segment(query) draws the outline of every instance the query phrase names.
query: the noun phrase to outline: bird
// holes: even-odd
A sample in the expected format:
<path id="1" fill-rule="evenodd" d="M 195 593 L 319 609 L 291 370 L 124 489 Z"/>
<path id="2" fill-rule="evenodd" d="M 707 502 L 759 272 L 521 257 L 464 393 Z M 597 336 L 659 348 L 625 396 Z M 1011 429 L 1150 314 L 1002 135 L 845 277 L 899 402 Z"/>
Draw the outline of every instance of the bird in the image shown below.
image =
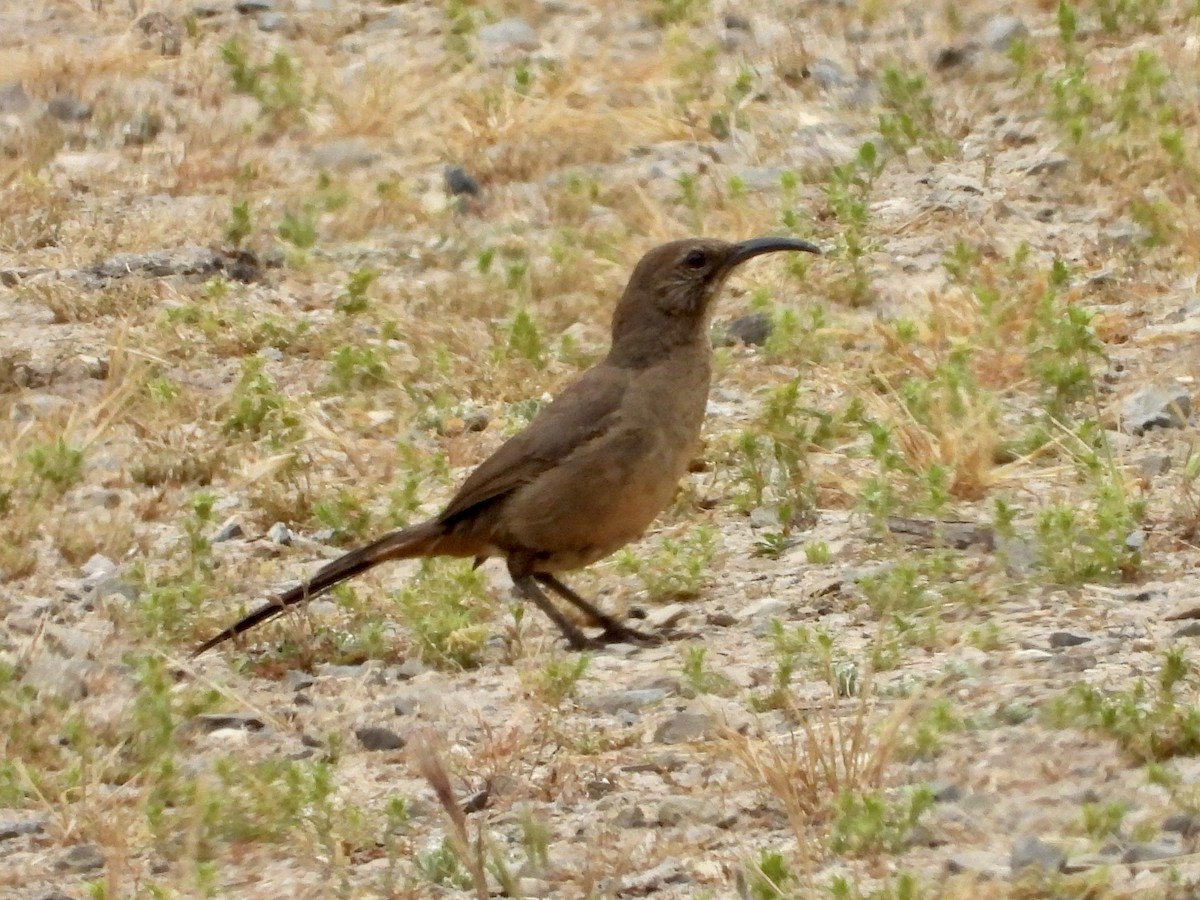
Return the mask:
<path id="1" fill-rule="evenodd" d="M 535 605 L 554 623 L 571 649 L 582 650 L 613 642 L 656 643 L 661 636 L 645 634 L 606 613 L 568 587 L 559 575 L 591 565 L 640 537 L 672 499 L 698 447 L 711 378 L 712 353 L 708 327 L 714 303 L 728 277 L 741 264 L 763 254 L 786 251 L 822 253 L 818 245 L 797 238 L 768 236 L 733 242 L 707 238 L 678 239 L 649 249 L 636 265 L 614 310 L 608 355 L 573 381 L 529 423 L 471 472 L 439 515 L 418 524 L 396 530 L 329 562 L 306 581 L 276 596 L 194 649 L 194 657 L 386 561 L 435 556 L 473 558 L 476 566 L 488 558 L 503 557 L 517 594 Z M 604 630 L 591 639 L 546 595 L 548 589 Z"/>

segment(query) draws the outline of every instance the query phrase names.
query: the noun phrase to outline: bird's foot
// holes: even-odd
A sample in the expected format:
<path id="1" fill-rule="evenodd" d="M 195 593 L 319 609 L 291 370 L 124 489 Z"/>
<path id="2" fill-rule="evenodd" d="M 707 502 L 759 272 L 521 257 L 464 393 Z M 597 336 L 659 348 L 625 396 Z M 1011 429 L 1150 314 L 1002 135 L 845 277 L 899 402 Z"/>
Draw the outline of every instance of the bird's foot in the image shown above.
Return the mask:
<path id="1" fill-rule="evenodd" d="M 644 646 L 654 646 L 662 643 L 664 639 L 660 635 L 643 632 L 626 625 L 616 622 L 607 625 L 601 633 L 595 640 L 601 645 L 617 643 L 626 643 Z"/>

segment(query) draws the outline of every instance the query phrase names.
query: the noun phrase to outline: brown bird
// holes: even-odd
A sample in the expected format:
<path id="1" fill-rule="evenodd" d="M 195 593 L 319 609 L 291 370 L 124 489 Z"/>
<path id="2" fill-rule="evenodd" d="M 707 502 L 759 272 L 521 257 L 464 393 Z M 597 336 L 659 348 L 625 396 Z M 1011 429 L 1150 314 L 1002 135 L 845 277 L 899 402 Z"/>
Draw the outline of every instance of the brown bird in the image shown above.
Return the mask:
<path id="1" fill-rule="evenodd" d="M 709 239 L 682 239 L 653 248 L 637 263 L 614 313 L 610 351 L 476 469 L 437 518 L 386 535 L 327 564 L 309 580 L 279 595 L 196 648 L 199 654 L 385 561 L 428 556 L 473 557 L 477 565 L 489 557 L 503 556 L 516 590 L 555 622 L 570 646 L 578 650 L 605 641 L 655 641 L 596 608 L 560 581 L 557 573 L 587 566 L 639 537 L 671 500 L 697 448 L 711 376 L 711 350 L 707 320 L 714 300 L 734 267 L 758 255 L 778 251 L 822 252 L 810 242 L 784 237 L 764 237 L 733 243 Z M 546 595 L 543 588 L 551 590 L 603 628 L 600 642 L 587 638 Z"/>

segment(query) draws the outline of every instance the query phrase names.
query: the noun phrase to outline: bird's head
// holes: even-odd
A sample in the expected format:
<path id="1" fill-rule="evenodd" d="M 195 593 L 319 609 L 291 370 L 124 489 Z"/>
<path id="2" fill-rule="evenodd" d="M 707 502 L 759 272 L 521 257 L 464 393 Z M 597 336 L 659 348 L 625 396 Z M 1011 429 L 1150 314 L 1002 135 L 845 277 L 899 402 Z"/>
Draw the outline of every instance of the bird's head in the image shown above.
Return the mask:
<path id="1" fill-rule="evenodd" d="M 694 340 L 705 332 L 712 303 L 732 271 L 743 262 L 763 254 L 782 251 L 821 253 L 820 248 L 807 241 L 784 237 L 762 237 L 734 243 L 704 238 L 690 238 L 666 243 L 647 252 L 634 269 L 613 317 L 613 346 L 609 360 L 626 365 L 648 365 L 664 351 L 682 342 Z"/>

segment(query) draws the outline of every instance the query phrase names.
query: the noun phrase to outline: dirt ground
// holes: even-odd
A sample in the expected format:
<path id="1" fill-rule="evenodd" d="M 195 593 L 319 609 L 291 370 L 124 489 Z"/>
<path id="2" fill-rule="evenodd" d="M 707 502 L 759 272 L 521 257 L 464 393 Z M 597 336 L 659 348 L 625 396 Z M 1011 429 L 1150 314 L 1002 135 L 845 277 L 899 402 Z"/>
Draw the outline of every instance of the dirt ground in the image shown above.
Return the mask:
<path id="1" fill-rule="evenodd" d="M 1194 897 L 1200 889 L 1199 613 L 1200 454 L 1193 406 L 1200 367 L 1200 4 L 1178 0 L 970 3 L 666 0 L 0 2 L 0 893 L 9 898 L 224 897 Z M 715 311 L 716 372 L 702 450 L 672 507 L 640 542 L 570 580 L 607 609 L 674 636 L 661 646 L 568 653 L 550 624 L 512 598 L 503 566 L 440 562 L 386 566 L 198 660 L 188 651 L 248 608 L 354 544 L 437 511 L 466 473 L 606 349 L 610 311 L 638 256 L 661 241 L 698 234 L 730 240 L 787 232 L 822 244 L 820 259 L 762 258 L 737 273 Z"/>

